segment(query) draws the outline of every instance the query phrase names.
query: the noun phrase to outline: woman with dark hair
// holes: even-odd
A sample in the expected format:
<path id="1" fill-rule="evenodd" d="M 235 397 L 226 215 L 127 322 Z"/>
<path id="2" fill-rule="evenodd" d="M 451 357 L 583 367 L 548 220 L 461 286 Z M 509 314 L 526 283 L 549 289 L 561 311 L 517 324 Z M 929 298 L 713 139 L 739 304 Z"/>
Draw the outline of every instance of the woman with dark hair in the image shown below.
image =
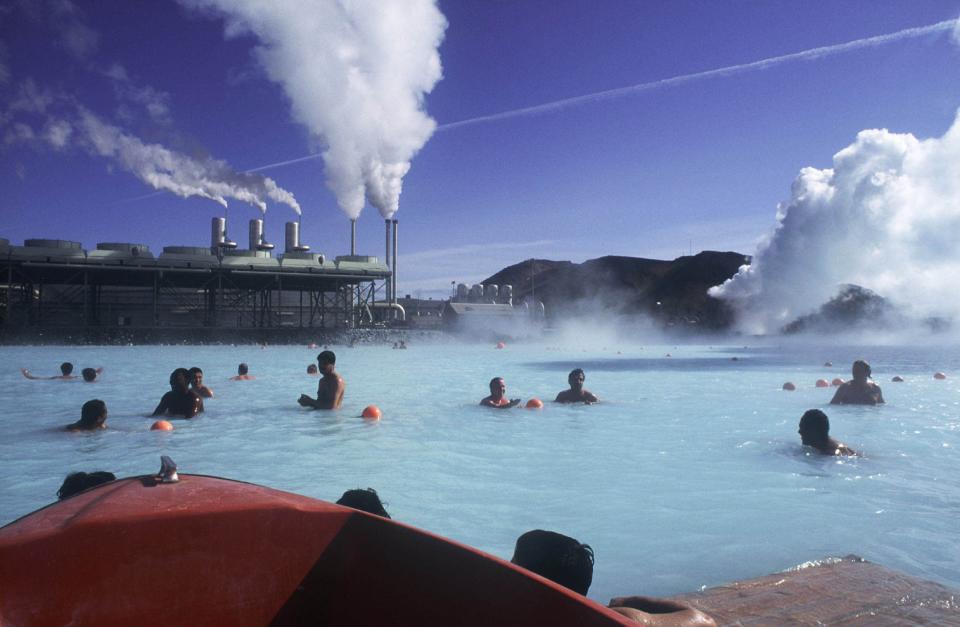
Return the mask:
<path id="1" fill-rule="evenodd" d="M 114 474 L 106 471 L 96 471 L 91 473 L 81 472 L 75 472 L 70 474 L 66 477 L 57 493 L 58 499 L 61 500 L 68 498 L 93 487 L 115 480 L 116 478 Z"/>
<path id="2" fill-rule="evenodd" d="M 66 430 L 73 431 L 86 431 L 102 429 L 106 428 L 105 422 L 107 418 L 108 414 L 107 408 L 104 401 L 97 399 L 86 401 L 82 407 L 80 420 L 65 427 Z"/>
<path id="3" fill-rule="evenodd" d="M 376 491 L 373 488 L 359 489 L 346 490 L 336 504 L 367 512 L 379 516 L 389 519 L 392 518 L 385 509 Z"/>

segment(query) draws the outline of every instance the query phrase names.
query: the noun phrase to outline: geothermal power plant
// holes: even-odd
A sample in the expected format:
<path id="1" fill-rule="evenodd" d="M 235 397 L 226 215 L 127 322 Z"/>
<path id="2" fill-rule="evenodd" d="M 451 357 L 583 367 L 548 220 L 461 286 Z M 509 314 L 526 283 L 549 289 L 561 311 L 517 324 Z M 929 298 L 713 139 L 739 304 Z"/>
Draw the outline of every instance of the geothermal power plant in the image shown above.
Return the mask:
<path id="1" fill-rule="evenodd" d="M 10 334 L 27 331 L 81 330 L 156 329 L 286 329 L 307 328 L 336 330 L 404 325 L 408 316 L 397 295 L 398 245 L 398 220 L 385 220 L 385 254 L 382 262 L 378 257 L 356 254 L 356 221 L 351 221 L 350 254 L 329 258 L 300 241 L 300 222 L 285 223 L 283 252 L 265 240 L 263 219 L 250 219 L 246 249 L 228 236 L 226 217 L 212 217 L 209 247 L 170 245 L 156 255 L 144 244 L 103 242 L 88 251 L 77 241 L 53 239 L 26 239 L 20 246 L 0 237 L 0 283 L 7 283 L 0 293 L 0 331 Z M 446 316 L 449 321 L 504 318 L 514 314 L 512 286 L 459 285 L 449 303 L 430 312 L 435 318 Z"/>

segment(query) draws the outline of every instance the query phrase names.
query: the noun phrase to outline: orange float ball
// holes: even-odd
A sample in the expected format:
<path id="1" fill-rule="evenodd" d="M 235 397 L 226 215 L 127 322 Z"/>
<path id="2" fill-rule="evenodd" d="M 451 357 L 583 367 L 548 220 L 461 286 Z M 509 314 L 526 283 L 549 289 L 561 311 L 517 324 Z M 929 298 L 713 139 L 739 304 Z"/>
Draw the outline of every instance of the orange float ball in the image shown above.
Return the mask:
<path id="1" fill-rule="evenodd" d="M 166 420 L 157 420 L 152 424 L 150 428 L 151 430 L 166 431 L 171 431 L 175 429 L 172 423 Z"/>
<path id="2" fill-rule="evenodd" d="M 375 405 L 370 405 L 363 409 L 362 416 L 363 418 L 373 420 L 379 420 L 382 415 L 381 410 Z"/>
<path id="3" fill-rule="evenodd" d="M 821 388 L 830 387 L 830 382 L 825 379 L 818 379 L 815 384 L 816 388 Z"/>
<path id="4" fill-rule="evenodd" d="M 540 409 L 544 406 L 543 402 L 539 399 L 535 398 L 530 398 L 526 404 L 526 408 L 535 409 Z"/>
<path id="5" fill-rule="evenodd" d="M 796 385 L 791 382 L 785 382 L 782 387 L 783 390 L 792 391 L 796 390 Z"/>
<path id="6" fill-rule="evenodd" d="M 844 384 L 844 380 L 843 379 L 838 377 L 839 378 L 834 378 L 832 381 L 832 385 L 835 386 L 839 386 Z"/>
<path id="7" fill-rule="evenodd" d="M 933 375 L 934 379 L 941 380 L 945 380 L 947 377 L 945 373 L 941 372 L 938 372 Z"/>
<path id="8" fill-rule="evenodd" d="M 496 345 L 496 349 L 503 349 L 507 346 L 506 345 L 503 341 L 499 341 Z"/>

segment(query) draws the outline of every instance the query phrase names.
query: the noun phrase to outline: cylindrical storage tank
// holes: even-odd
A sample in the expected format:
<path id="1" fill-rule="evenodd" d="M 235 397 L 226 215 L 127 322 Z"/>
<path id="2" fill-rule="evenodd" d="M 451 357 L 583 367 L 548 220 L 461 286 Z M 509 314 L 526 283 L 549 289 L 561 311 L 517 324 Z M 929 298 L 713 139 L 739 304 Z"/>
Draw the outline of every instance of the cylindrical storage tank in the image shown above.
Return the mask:
<path id="1" fill-rule="evenodd" d="M 211 223 L 211 248 L 215 248 L 221 245 L 225 242 L 226 226 L 226 217 L 213 217 Z"/>
<path id="2" fill-rule="evenodd" d="M 474 303 L 480 303 L 483 301 L 484 289 L 482 284 L 474 284 L 470 286 L 469 298 L 469 302 Z"/>
<path id="3" fill-rule="evenodd" d="M 461 283 L 456 286 L 456 302 L 467 302 L 468 298 L 468 285 Z"/>
<path id="4" fill-rule="evenodd" d="M 486 302 L 493 303 L 497 303 L 499 294 L 499 286 L 496 284 L 487 284 L 485 287 L 485 293 L 484 293 Z"/>
<path id="5" fill-rule="evenodd" d="M 257 250 L 261 244 L 263 239 L 263 219 L 251 219 L 249 222 L 249 250 Z"/>
<path id="6" fill-rule="evenodd" d="M 512 307 L 513 293 L 513 288 L 511 284 L 504 284 L 500 290 L 500 301 L 502 304 L 511 305 Z"/>
<path id="7" fill-rule="evenodd" d="M 299 223 L 295 222 L 287 222 L 285 225 L 285 252 L 295 252 L 299 247 Z"/>
<path id="8" fill-rule="evenodd" d="M 27 239 L 23 242 L 25 247 L 49 248 L 56 248 L 66 250 L 82 250 L 81 243 L 74 241 L 50 239 Z"/>

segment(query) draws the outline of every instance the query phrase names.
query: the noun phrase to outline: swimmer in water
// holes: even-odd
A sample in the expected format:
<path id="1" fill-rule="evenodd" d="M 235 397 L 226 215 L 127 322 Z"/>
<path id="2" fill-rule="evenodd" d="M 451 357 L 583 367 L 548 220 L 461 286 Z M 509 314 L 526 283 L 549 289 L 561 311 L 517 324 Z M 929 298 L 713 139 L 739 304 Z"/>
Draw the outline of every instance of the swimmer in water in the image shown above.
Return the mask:
<path id="1" fill-rule="evenodd" d="M 823 455 L 836 456 L 859 456 L 856 451 L 829 436 L 829 420 L 825 413 L 817 409 L 811 409 L 804 413 L 799 424 L 798 432 L 801 436 L 802 444 L 811 447 Z"/>
<path id="2" fill-rule="evenodd" d="M 21 368 L 22 375 L 26 378 L 34 380 L 71 380 L 77 378 L 71 374 L 74 367 L 72 363 L 68 362 L 64 362 L 60 365 L 61 375 L 48 377 L 40 377 L 33 375 L 27 368 Z"/>
<path id="3" fill-rule="evenodd" d="M 360 489 L 358 488 L 345 491 L 336 504 L 341 505 L 390 519 L 391 517 L 384 507 L 376 491 L 372 488 Z"/>
<path id="4" fill-rule="evenodd" d="M 307 367 L 306 371 L 308 375 L 315 376 L 319 376 L 319 373 L 317 365 L 312 363 L 307 366 Z"/>
<path id="5" fill-rule="evenodd" d="M 247 363 L 240 363 L 238 366 L 238 374 L 230 378 L 230 380 L 252 380 L 256 378 L 252 375 L 248 375 L 249 369 Z"/>
<path id="6" fill-rule="evenodd" d="M 95 368 L 84 368 L 81 372 L 82 378 L 84 382 L 96 382 L 100 373 L 104 370 L 101 368 L 93 369 Z"/>
<path id="7" fill-rule="evenodd" d="M 72 431 L 91 431 L 107 428 L 105 423 L 108 416 L 107 408 L 104 401 L 97 399 L 86 401 L 82 407 L 80 420 L 65 427 L 65 430 Z"/>
<path id="8" fill-rule="evenodd" d="M 585 377 L 584 371 L 580 368 L 576 368 L 569 373 L 568 378 L 570 389 L 560 392 L 556 397 L 555 402 L 562 403 L 579 403 L 590 404 L 598 402 L 599 399 L 591 392 L 583 388 Z"/>
<path id="9" fill-rule="evenodd" d="M 880 386 L 870 380 L 871 369 L 868 363 L 862 360 L 858 360 L 853 363 L 852 370 L 853 380 L 840 384 L 830 404 L 850 404 L 875 405 L 884 403 Z"/>
<path id="10" fill-rule="evenodd" d="M 57 493 L 58 500 L 63 500 L 93 487 L 116 480 L 115 474 L 104 471 L 95 471 L 90 473 L 82 472 L 75 472 L 67 475 Z"/>
<path id="11" fill-rule="evenodd" d="M 170 374 L 170 384 L 171 390 L 163 396 L 151 416 L 166 415 L 170 417 L 181 417 L 189 419 L 204 411 L 203 401 L 201 397 L 189 387 L 192 380 L 189 370 L 182 368 L 178 368 Z"/>
<path id="12" fill-rule="evenodd" d="M 501 377 L 496 377 L 491 380 L 489 386 L 491 394 L 480 401 L 480 405 L 484 406 L 504 409 L 514 407 L 520 403 L 522 399 L 512 399 L 508 400 L 505 396 L 506 386 L 504 379 Z"/>
<path id="13" fill-rule="evenodd" d="M 317 358 L 320 372 L 322 377 L 318 385 L 317 399 L 315 399 L 302 393 L 298 401 L 301 406 L 327 410 L 340 408 L 345 390 L 345 384 L 342 378 L 335 370 L 336 355 L 330 350 L 319 353 Z"/>
<path id="14" fill-rule="evenodd" d="M 555 532 L 538 529 L 523 533 L 517 540 L 511 562 L 582 595 L 586 595 L 592 582 L 594 566 L 594 554 L 591 547 L 572 538 Z M 712 618 L 687 604 L 666 599 L 642 596 L 613 598 L 609 606 L 613 611 L 644 625 L 717 627 Z"/>
<path id="15" fill-rule="evenodd" d="M 214 395 L 212 389 L 203 384 L 203 372 L 201 368 L 195 366 L 189 369 L 189 371 L 192 376 L 191 389 L 203 398 L 212 398 Z"/>

